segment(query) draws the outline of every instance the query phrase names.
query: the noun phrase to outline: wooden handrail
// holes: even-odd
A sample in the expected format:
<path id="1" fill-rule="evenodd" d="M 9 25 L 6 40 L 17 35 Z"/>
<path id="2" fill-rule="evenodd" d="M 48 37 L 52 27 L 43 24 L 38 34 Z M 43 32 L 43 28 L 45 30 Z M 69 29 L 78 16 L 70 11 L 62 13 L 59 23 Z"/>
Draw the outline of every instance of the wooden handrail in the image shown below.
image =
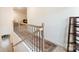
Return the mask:
<path id="1" fill-rule="evenodd" d="M 22 40 L 13 45 L 13 47 L 17 46 L 19 44 L 25 40 L 26 39 Z"/>
<path id="2" fill-rule="evenodd" d="M 42 28 L 42 26 L 39 26 L 31 24 L 27 24 L 16 22 L 15 21 L 13 22 L 21 25 L 23 24 L 29 26 L 38 28 Z"/>
<path id="3" fill-rule="evenodd" d="M 42 28 L 42 26 L 40 26 L 29 24 L 25 24 L 25 25 L 38 28 Z"/>
<path id="4" fill-rule="evenodd" d="M 38 28 L 42 28 L 42 26 L 39 26 L 31 24 L 26 24 L 13 21 L 13 23 L 22 24 L 29 26 Z"/>

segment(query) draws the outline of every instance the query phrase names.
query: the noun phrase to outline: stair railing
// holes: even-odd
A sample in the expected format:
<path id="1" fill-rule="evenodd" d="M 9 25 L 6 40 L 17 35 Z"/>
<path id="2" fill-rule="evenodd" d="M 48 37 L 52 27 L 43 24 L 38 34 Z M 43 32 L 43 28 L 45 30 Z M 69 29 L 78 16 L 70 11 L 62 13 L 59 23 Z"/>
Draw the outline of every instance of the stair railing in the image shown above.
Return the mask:
<path id="1" fill-rule="evenodd" d="M 32 38 L 32 45 L 33 43 L 31 50 L 34 52 L 43 52 L 44 50 L 44 24 L 43 22 L 41 26 L 38 26 L 30 24 L 23 24 L 26 25 L 27 28 L 29 26 L 31 28 L 30 32 L 31 30 Z M 25 40 L 26 39 L 22 40 L 18 42 L 17 42 L 14 46 L 12 42 L 12 49 L 14 52 L 14 47 L 16 46 Z M 21 26 L 20 22 L 19 24 L 18 22 L 18 24 L 19 32 L 21 28 L 22 30 Z M 14 31 L 15 29 L 15 21 L 14 23 Z M 26 31 L 27 31 L 27 30 L 26 29 Z"/>

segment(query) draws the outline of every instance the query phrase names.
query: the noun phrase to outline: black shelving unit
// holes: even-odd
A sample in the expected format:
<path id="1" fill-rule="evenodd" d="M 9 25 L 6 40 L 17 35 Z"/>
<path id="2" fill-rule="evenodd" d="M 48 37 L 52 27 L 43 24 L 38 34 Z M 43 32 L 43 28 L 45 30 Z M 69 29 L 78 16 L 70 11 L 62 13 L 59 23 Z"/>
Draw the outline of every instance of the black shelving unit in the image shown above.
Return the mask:
<path id="1" fill-rule="evenodd" d="M 75 52 L 79 51 L 79 17 L 69 17 L 69 24 L 68 35 L 68 39 L 67 52 Z"/>

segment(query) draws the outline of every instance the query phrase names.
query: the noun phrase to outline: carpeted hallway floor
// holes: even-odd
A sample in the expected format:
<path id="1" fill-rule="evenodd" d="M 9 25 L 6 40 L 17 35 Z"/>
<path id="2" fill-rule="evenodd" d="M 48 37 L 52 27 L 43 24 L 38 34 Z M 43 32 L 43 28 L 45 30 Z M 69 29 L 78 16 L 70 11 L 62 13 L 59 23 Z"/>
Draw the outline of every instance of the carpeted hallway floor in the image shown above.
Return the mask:
<path id="1" fill-rule="evenodd" d="M 10 43 L 6 40 L 6 41 L 2 43 L 1 39 L 2 40 L 0 37 L 0 52 L 11 52 L 12 50 Z M 53 50 L 50 51 L 52 52 L 66 52 L 64 48 L 60 46 L 57 45 Z M 17 51 L 15 52 L 29 52 L 27 51 L 20 51 L 20 48 L 17 48 Z M 22 47 L 22 46 L 21 42 L 18 46 L 15 46 L 17 47 L 20 46 L 18 47 Z"/>

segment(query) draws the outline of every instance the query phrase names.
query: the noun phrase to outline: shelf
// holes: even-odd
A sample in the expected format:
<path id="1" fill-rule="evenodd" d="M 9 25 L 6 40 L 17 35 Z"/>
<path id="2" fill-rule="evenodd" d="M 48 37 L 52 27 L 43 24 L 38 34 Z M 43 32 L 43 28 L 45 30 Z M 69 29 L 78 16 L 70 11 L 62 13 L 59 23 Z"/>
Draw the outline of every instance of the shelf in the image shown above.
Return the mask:
<path id="1" fill-rule="evenodd" d="M 69 42 L 69 44 L 75 44 L 75 42 Z"/>

